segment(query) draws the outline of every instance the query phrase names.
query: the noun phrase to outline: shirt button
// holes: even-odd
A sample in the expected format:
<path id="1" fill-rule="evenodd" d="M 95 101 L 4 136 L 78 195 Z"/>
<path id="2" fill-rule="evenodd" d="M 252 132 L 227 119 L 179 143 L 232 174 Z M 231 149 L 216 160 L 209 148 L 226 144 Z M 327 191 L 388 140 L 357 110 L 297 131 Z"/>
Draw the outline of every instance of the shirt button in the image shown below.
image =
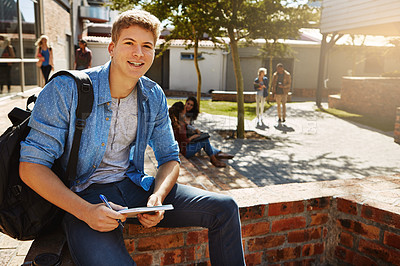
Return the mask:
<path id="1" fill-rule="evenodd" d="M 111 103 L 107 102 L 107 106 L 111 105 L 109 104 Z"/>
<path id="2" fill-rule="evenodd" d="M 91 167 L 96 168 L 96 166 L 94 165 Z"/>
<path id="3" fill-rule="evenodd" d="M 78 184 L 81 182 L 79 181 L 75 182 Z"/>
<path id="4" fill-rule="evenodd" d="M 105 146 L 105 145 L 104 141 L 101 145 L 101 146 Z"/>
<path id="5" fill-rule="evenodd" d="M 109 117 L 106 117 L 106 121 L 109 121 Z"/>

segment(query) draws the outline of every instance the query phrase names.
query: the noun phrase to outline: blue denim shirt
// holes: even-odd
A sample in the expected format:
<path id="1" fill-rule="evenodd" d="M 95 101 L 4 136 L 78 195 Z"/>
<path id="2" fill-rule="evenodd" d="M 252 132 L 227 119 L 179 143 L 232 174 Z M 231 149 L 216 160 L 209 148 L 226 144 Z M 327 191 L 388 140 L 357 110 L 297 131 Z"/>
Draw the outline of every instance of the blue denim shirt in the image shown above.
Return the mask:
<path id="1" fill-rule="evenodd" d="M 51 168 L 55 160 L 61 157 L 61 165 L 66 169 L 74 135 L 76 118 L 75 113 L 78 95 L 75 81 L 69 76 L 60 76 L 48 83 L 41 92 L 33 110 L 29 124 L 31 130 L 25 141 L 21 142 L 21 162 L 29 162 L 44 165 Z M 138 82 L 138 128 L 136 140 L 131 144 L 130 155 L 130 164 L 126 174 L 137 184 L 148 190 L 154 178 L 149 180 L 144 173 L 144 160 L 145 150 L 148 144 L 153 148 L 159 166 L 169 161 L 179 161 L 179 148 L 175 140 L 168 113 L 168 108 L 166 98 L 160 86 L 146 77 L 141 77 Z M 107 141 L 111 120 L 112 112 L 110 108 L 111 98 L 109 83 L 109 77 L 110 61 L 104 65 L 86 70 L 92 80 L 94 91 L 94 101 L 92 111 L 86 122 L 82 135 L 77 168 L 77 177 L 72 185 L 80 184 L 86 182 L 100 164 L 106 150 Z"/>

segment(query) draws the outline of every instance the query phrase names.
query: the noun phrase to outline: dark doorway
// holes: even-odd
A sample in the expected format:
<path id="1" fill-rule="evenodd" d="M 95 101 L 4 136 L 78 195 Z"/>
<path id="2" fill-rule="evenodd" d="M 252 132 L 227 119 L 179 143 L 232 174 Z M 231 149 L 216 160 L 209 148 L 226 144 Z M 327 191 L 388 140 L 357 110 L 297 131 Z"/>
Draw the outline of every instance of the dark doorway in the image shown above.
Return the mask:
<path id="1" fill-rule="evenodd" d="M 146 76 L 156 82 L 161 86 L 164 91 L 169 89 L 169 59 L 170 57 L 169 50 L 164 51 L 161 56 L 159 56 L 160 52 L 160 50 L 156 50 L 156 57 L 153 63 L 153 64 L 146 74 Z"/>

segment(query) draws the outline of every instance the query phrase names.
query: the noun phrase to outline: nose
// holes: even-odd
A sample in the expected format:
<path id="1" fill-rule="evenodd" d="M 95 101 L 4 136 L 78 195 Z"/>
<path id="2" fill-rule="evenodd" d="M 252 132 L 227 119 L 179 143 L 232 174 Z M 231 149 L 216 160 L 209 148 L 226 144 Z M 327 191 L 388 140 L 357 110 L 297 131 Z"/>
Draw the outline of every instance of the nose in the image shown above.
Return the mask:
<path id="1" fill-rule="evenodd" d="M 132 50 L 133 49 L 132 53 L 134 56 L 138 56 L 139 57 L 143 56 L 143 54 L 142 47 L 139 45 L 133 45 L 133 46 Z"/>

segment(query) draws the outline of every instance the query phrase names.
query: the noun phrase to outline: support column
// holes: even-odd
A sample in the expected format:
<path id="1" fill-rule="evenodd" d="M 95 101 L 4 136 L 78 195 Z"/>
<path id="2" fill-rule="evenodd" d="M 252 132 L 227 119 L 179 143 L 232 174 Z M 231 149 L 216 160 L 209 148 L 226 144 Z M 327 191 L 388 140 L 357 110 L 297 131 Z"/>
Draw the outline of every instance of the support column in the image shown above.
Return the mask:
<path id="1" fill-rule="evenodd" d="M 324 33 L 322 38 L 320 50 L 319 67 L 317 83 L 316 94 L 316 103 L 319 108 L 321 108 L 322 94 L 322 90 L 324 86 L 325 67 L 326 61 L 326 56 L 327 44 L 326 40 L 328 34 Z"/>

